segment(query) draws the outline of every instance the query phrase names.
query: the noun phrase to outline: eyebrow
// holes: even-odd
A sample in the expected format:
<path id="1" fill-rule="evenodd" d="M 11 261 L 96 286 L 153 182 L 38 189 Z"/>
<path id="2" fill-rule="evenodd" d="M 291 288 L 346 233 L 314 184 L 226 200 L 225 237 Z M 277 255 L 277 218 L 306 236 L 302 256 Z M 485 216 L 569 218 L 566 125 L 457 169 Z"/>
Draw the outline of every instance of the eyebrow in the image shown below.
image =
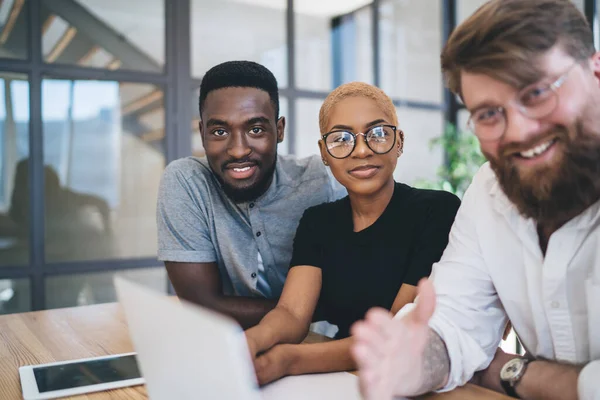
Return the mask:
<path id="1" fill-rule="evenodd" d="M 378 124 L 384 123 L 388 122 L 383 119 L 377 119 L 367 124 L 366 127 L 371 127 Z"/>
<path id="2" fill-rule="evenodd" d="M 245 125 L 260 124 L 270 124 L 270 120 L 268 118 L 261 116 L 257 117 L 253 117 L 249 119 L 245 122 Z M 227 122 L 223 120 L 214 118 L 210 118 L 207 122 L 206 125 L 207 127 L 216 126 L 229 126 L 231 125 Z"/>
<path id="3" fill-rule="evenodd" d="M 268 118 L 260 116 L 261 117 L 254 117 L 247 120 L 246 123 L 247 125 L 258 124 L 265 124 L 270 125 L 271 121 Z"/>
<path id="4" fill-rule="evenodd" d="M 352 127 L 345 125 L 344 125 L 339 124 L 332 127 L 331 130 L 347 130 L 352 131 L 353 129 Z M 369 128 L 375 125 L 388 122 L 383 119 L 379 119 L 372 121 L 365 125 L 366 128 Z"/>
<path id="5" fill-rule="evenodd" d="M 503 107 L 499 105 L 490 101 L 486 101 L 479 102 L 476 106 L 466 109 L 468 110 L 470 114 L 472 114 L 481 109 L 490 108 L 494 108 Z"/>
<path id="6" fill-rule="evenodd" d="M 228 124 L 226 121 L 218 119 L 211 118 L 207 121 L 206 125 L 207 127 L 214 126 L 228 126 Z"/>

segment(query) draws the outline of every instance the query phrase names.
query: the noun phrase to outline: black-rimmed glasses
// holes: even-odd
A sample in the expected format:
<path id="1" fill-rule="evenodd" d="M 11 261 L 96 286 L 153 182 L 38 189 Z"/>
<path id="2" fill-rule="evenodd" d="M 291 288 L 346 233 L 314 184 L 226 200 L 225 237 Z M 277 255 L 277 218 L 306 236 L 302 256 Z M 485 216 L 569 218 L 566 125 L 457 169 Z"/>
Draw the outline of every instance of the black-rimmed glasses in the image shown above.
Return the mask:
<path id="1" fill-rule="evenodd" d="M 344 130 L 335 130 L 321 136 L 323 140 L 328 153 L 333 157 L 337 159 L 342 159 L 351 155 L 356 146 L 357 140 L 357 136 L 363 135 L 368 148 L 377 154 L 385 154 L 392 150 L 395 144 L 397 127 L 392 125 L 379 125 L 369 129 L 364 133 L 355 133 Z"/>

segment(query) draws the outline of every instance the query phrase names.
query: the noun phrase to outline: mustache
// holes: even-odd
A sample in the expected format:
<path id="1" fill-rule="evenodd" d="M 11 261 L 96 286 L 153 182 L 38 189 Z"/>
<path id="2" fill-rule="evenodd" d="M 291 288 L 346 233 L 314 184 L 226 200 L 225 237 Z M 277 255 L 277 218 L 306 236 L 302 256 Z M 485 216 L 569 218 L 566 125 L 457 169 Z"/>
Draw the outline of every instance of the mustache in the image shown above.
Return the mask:
<path id="1" fill-rule="evenodd" d="M 505 159 L 523 151 L 528 150 L 535 146 L 544 142 L 553 137 L 562 141 L 568 141 L 569 139 L 568 129 L 563 126 L 555 127 L 545 132 L 538 134 L 524 142 L 514 143 L 515 142 L 508 143 L 500 147 L 499 152 L 500 156 Z"/>

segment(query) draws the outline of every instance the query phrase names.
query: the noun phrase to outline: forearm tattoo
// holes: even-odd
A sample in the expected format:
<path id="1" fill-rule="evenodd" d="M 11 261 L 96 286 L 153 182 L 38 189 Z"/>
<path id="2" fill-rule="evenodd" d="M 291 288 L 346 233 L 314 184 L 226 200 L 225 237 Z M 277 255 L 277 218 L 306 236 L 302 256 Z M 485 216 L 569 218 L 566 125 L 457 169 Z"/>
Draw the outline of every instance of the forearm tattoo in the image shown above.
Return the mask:
<path id="1" fill-rule="evenodd" d="M 437 333 L 430 329 L 429 332 L 429 339 L 424 352 L 422 376 L 420 388 L 418 394 L 426 393 L 441 388 L 448 378 L 450 370 L 450 362 L 448 352 L 444 342 Z"/>

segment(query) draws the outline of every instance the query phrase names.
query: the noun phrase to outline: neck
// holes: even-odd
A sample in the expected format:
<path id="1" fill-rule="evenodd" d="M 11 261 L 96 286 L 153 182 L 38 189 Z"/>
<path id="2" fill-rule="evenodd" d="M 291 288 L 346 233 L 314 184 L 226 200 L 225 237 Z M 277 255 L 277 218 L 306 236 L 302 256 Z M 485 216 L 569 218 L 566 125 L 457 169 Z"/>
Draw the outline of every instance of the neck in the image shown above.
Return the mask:
<path id="1" fill-rule="evenodd" d="M 381 189 L 374 193 L 367 195 L 358 194 L 349 192 L 349 197 L 352 210 L 352 215 L 354 226 L 354 232 L 358 232 L 372 225 L 382 214 L 392 198 L 394 191 L 394 180 L 390 179 Z"/>

